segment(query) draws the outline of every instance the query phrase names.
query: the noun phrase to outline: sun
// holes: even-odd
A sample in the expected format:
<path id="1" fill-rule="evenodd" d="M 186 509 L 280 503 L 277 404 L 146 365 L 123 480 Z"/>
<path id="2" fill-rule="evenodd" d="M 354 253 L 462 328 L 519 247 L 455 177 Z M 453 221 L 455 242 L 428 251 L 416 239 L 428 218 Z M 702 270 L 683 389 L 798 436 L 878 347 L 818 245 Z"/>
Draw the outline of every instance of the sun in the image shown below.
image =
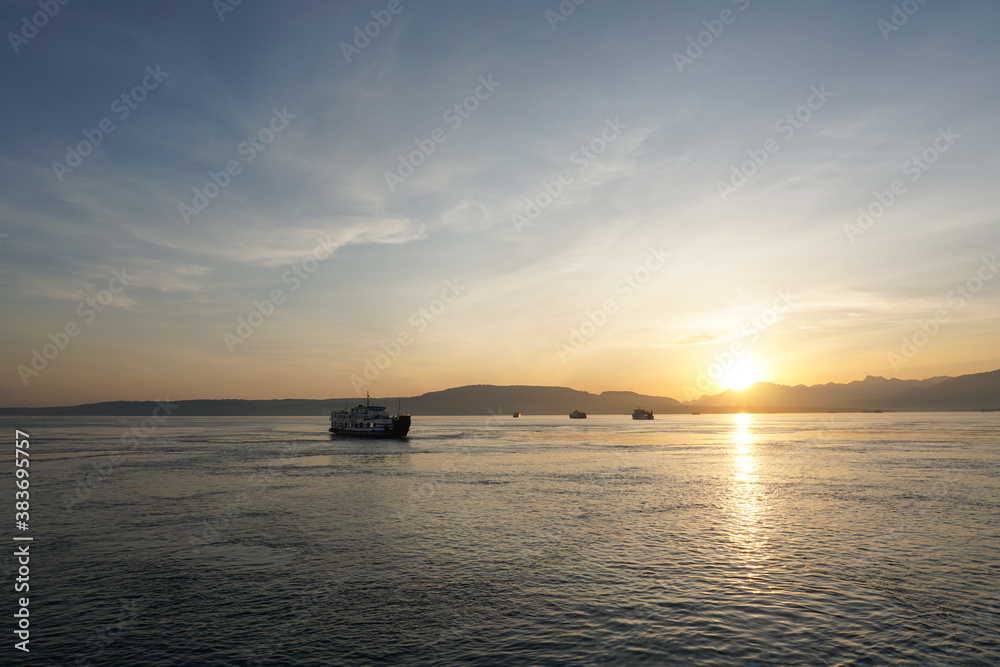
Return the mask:
<path id="1" fill-rule="evenodd" d="M 729 390 L 738 391 L 749 387 L 755 383 L 763 381 L 766 376 L 763 366 L 757 361 L 750 359 L 739 360 L 720 378 L 720 383 Z"/>

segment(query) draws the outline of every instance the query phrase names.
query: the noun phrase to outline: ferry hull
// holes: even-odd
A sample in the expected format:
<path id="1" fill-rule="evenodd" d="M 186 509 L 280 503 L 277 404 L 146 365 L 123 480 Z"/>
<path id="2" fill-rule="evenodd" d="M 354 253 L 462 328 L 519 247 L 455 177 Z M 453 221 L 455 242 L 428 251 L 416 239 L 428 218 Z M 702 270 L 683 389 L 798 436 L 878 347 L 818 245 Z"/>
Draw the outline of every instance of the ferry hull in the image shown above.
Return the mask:
<path id="1" fill-rule="evenodd" d="M 360 427 L 353 428 L 349 427 L 339 428 L 332 425 L 329 430 L 334 435 L 353 437 L 382 439 L 401 438 L 406 437 L 411 423 L 411 419 L 409 415 L 402 415 L 394 419 L 391 426 L 377 427 L 368 428 Z"/>

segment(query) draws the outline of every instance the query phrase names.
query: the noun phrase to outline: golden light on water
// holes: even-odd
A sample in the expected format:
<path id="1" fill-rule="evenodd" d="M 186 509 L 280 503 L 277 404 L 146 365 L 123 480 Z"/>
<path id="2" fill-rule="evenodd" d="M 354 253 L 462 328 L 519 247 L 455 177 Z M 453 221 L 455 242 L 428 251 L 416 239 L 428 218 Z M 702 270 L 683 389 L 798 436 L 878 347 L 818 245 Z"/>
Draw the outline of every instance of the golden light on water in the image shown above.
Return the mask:
<path id="1" fill-rule="evenodd" d="M 753 444 L 754 438 L 750 429 L 752 422 L 752 418 L 750 414 L 744 413 L 740 413 L 734 415 L 736 429 L 733 436 L 733 442 L 746 452 L 750 452 L 749 446 Z"/>
<path id="2" fill-rule="evenodd" d="M 732 479 L 729 485 L 730 492 L 729 505 L 731 509 L 730 526 L 730 538 L 736 547 L 738 554 L 747 569 L 747 578 L 752 579 L 767 559 L 767 541 L 761 530 L 765 518 L 766 508 L 763 485 L 759 481 L 758 466 L 755 437 L 753 431 L 753 416 L 742 413 L 734 415 L 731 462 Z"/>

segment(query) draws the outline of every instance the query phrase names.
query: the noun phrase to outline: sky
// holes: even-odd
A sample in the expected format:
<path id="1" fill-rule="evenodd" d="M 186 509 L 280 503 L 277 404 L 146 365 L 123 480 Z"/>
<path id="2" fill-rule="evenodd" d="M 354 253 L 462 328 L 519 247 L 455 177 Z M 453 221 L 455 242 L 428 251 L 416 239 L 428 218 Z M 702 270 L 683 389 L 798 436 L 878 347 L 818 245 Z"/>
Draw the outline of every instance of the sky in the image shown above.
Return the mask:
<path id="1" fill-rule="evenodd" d="M 985 1 L 619 2 L 588 0 L 528 2 L 282 2 L 210 0 L 155 2 L 4 2 L 0 167 L 0 406 L 45 406 L 116 400 L 405 396 L 467 384 L 555 385 L 595 392 L 623 389 L 686 400 L 759 380 L 791 384 L 847 382 L 872 375 L 913 379 L 1000 369 L 997 178 L 1000 173 L 1000 5 Z"/>

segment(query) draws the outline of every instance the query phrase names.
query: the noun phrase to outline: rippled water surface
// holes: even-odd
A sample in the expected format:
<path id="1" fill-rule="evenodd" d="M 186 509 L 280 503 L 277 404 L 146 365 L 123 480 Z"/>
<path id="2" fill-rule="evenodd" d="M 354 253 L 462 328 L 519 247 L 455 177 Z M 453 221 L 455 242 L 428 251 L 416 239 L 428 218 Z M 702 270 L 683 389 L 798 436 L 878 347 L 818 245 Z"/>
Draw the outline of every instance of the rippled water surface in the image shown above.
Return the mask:
<path id="1" fill-rule="evenodd" d="M 412 437 L 398 443 L 329 438 L 323 418 L 169 418 L 143 437 L 122 442 L 122 432 L 143 422 L 133 418 L 3 418 L 4 427 L 28 430 L 32 437 L 31 663 L 98 665 L 633 664 L 761 665 L 1000 664 L 1000 413 L 862 415 L 682 415 L 635 423 L 626 417 L 414 418 Z M 9 587 L 13 560 L 2 557 Z"/>

